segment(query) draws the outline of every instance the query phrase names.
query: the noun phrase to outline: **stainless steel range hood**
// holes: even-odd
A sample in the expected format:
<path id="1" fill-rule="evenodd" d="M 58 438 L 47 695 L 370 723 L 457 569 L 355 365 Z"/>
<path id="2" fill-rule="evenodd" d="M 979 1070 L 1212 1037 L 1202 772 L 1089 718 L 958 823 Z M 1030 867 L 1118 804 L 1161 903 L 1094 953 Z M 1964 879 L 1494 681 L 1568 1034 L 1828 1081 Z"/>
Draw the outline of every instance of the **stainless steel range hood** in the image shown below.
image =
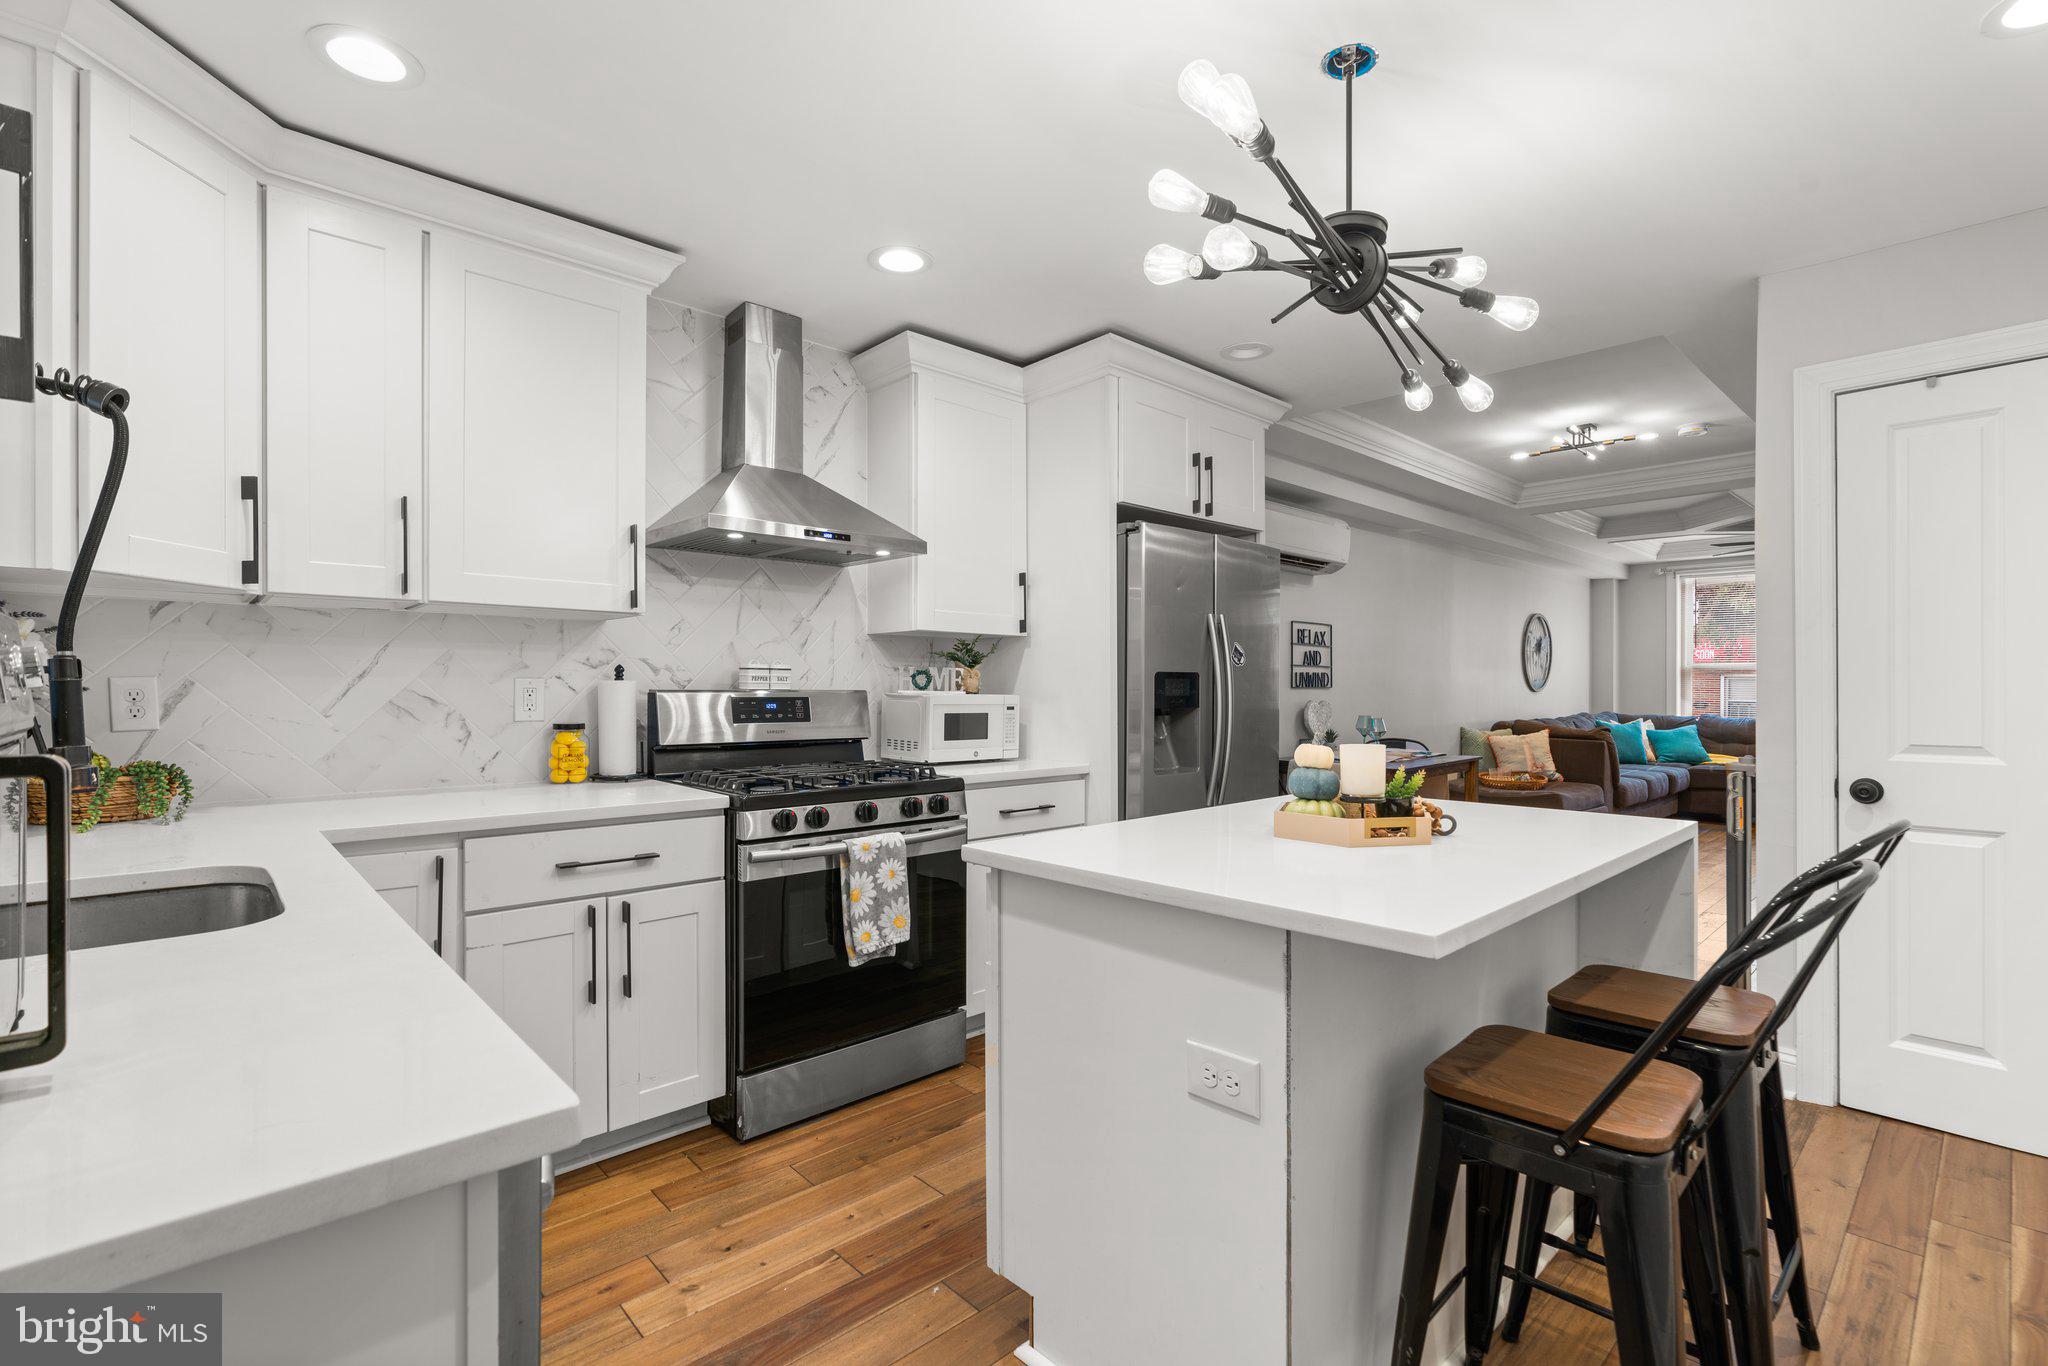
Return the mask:
<path id="1" fill-rule="evenodd" d="M 802 322 L 798 317 L 746 302 L 726 318 L 720 474 L 651 526 L 648 546 L 829 565 L 845 565 L 924 553 L 927 543 L 803 473 Z"/>

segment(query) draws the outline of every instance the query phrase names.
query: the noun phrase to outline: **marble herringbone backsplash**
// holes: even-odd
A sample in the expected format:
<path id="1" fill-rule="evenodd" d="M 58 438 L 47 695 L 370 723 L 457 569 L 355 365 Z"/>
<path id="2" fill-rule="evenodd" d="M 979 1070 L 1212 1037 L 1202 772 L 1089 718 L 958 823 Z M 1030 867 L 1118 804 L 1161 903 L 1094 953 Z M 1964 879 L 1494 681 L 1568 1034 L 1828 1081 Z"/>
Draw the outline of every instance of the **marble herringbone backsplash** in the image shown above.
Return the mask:
<path id="1" fill-rule="evenodd" d="M 168 758 L 188 768 L 208 802 L 318 796 L 534 781 L 544 776 L 548 724 L 512 721 L 514 679 L 545 677 L 547 721 L 587 719 L 589 688 L 620 663 L 641 687 L 728 687 L 738 663 L 757 658 L 794 665 L 799 685 L 881 690 L 903 647 L 868 640 L 863 572 L 672 552 L 648 554 L 648 606 L 642 617 L 599 622 L 446 613 L 94 600 L 81 615 L 78 649 L 89 670 L 88 721 L 94 745 L 117 763 L 136 757 Z M 722 318 L 654 300 L 649 304 L 648 514 L 655 518 L 718 470 Z M 866 501 L 866 396 L 843 353 L 806 347 L 805 468 L 844 493 Z M 156 731 L 116 733 L 108 729 L 108 677 L 153 676 L 159 680 L 164 724 Z M 21 602 L 53 614 L 55 602 Z"/>

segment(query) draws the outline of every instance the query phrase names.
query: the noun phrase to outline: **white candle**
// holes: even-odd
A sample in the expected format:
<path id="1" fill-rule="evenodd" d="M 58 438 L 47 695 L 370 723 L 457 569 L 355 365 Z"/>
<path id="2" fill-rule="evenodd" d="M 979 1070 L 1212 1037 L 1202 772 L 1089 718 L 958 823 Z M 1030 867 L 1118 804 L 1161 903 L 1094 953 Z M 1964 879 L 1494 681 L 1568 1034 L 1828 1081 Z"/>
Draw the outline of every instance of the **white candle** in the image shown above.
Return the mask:
<path id="1" fill-rule="evenodd" d="M 1339 750 L 1340 790 L 1343 796 L 1370 799 L 1383 797 L 1386 786 L 1386 746 L 1382 744 L 1355 743 L 1342 745 Z"/>

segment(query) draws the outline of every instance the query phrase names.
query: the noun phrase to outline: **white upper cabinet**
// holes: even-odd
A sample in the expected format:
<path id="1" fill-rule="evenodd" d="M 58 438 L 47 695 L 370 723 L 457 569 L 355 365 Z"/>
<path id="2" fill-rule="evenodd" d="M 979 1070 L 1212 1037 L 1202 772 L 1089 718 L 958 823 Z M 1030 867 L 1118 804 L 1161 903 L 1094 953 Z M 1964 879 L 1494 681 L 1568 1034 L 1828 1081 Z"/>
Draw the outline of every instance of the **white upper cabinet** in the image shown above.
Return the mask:
<path id="1" fill-rule="evenodd" d="M 1119 378 L 1118 417 L 1118 502 L 1240 528 L 1264 529 L 1264 421 L 1205 401 L 1173 387 L 1128 374 Z"/>
<path id="2" fill-rule="evenodd" d="M 272 187 L 266 191 L 267 511 L 267 586 L 270 592 L 412 602 L 422 599 L 423 365 L 422 284 L 425 236 L 419 224 Z"/>
<path id="3" fill-rule="evenodd" d="M 83 102 L 83 159 L 80 370 L 130 390 L 134 449 L 98 560 L 97 570 L 212 588 L 260 588 L 256 539 L 264 398 L 261 294 L 263 265 L 257 179 L 239 160 L 183 120 L 101 74 L 88 75 Z M 81 484 L 81 526 L 104 475 L 108 449 L 101 419 L 81 412 L 86 469 Z"/>
<path id="4" fill-rule="evenodd" d="M 624 283 L 454 234 L 434 235 L 428 291 L 428 594 L 436 602 L 625 614 L 639 609 L 644 492 L 646 293 Z"/>
<path id="5" fill-rule="evenodd" d="M 869 630 L 874 633 L 925 632 L 952 635 L 1016 635 L 1025 631 L 1026 555 L 1026 412 L 1018 368 L 914 333 L 904 333 L 864 353 L 853 362 L 869 392 L 869 506 L 928 542 L 926 554 L 869 568 Z"/>
<path id="6" fill-rule="evenodd" d="M 608 903 L 610 1126 L 615 1129 L 704 1102 L 725 1093 L 725 895 L 721 880 L 613 896 Z"/>

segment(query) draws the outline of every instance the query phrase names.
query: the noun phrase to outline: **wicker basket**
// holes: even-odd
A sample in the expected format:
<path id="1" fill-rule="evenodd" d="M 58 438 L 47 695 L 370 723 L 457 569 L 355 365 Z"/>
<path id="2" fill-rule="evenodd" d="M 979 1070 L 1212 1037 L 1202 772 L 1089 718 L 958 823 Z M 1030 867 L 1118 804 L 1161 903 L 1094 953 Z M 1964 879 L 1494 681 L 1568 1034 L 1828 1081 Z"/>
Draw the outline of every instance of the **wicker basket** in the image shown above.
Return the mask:
<path id="1" fill-rule="evenodd" d="M 1546 787 L 1550 781 L 1550 776 L 1543 773 L 1527 771 L 1489 771 L 1478 773 L 1478 780 L 1481 785 L 1491 788 L 1518 791 L 1531 791 Z"/>
<path id="2" fill-rule="evenodd" d="M 154 818 L 146 816 L 139 810 L 136 786 L 132 779 L 124 775 L 112 779 L 106 795 L 98 823 L 126 822 Z M 26 782 L 28 819 L 30 824 L 40 826 L 47 823 L 47 803 L 41 780 L 31 779 Z M 178 790 L 174 789 L 172 796 L 173 805 L 177 801 Z M 79 805 L 74 801 L 74 820 Z"/>

